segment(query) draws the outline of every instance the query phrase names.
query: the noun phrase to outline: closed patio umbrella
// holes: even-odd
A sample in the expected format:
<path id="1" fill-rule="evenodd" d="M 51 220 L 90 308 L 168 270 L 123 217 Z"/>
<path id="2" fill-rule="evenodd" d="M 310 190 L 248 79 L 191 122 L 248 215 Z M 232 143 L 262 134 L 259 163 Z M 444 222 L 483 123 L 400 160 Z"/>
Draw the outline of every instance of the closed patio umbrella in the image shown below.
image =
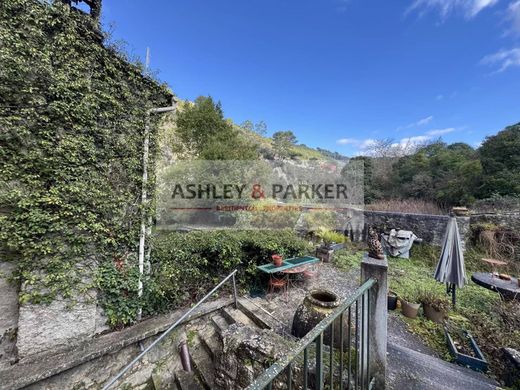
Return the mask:
<path id="1" fill-rule="evenodd" d="M 466 281 L 465 273 L 464 258 L 461 241 L 456 219 L 455 217 L 451 217 L 448 223 L 440 257 L 434 276 L 437 281 L 447 284 L 447 293 L 452 293 L 452 302 L 455 307 L 456 301 L 456 288 L 462 288 Z"/>

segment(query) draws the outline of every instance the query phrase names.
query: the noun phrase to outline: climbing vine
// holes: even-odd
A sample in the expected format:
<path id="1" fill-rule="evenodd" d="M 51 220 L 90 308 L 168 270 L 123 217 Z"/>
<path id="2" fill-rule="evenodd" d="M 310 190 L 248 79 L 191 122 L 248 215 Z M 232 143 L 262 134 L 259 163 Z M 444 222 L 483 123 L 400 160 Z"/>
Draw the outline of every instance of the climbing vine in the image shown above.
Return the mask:
<path id="1" fill-rule="evenodd" d="M 58 2 L 50 3 L 33 0 L 1 0 L 0 5 L 0 244 L 10 260 L 17 262 L 19 279 L 23 286 L 20 296 L 21 302 L 47 303 L 59 298 L 75 298 L 81 292 L 90 293 L 100 287 L 102 301 L 110 313 L 112 323 L 128 323 L 135 315 L 137 304 L 136 248 L 139 236 L 143 133 L 146 110 L 152 106 L 169 106 L 171 95 L 165 87 L 144 76 L 139 66 L 130 63 L 119 52 L 103 44 L 104 38 L 93 25 L 91 17 Z M 157 122 L 152 121 L 151 148 L 155 151 Z"/>

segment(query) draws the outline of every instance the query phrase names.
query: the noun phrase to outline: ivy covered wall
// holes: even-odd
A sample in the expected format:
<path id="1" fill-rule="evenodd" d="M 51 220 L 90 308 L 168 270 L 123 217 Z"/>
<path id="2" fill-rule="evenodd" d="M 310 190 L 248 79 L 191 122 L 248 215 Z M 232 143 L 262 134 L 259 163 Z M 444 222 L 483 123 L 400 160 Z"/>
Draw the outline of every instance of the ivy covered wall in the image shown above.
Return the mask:
<path id="1" fill-rule="evenodd" d="M 52 3 L 34 0 L 1 0 L 0 5 L 0 245 L 3 253 L 1 261 L 7 259 L 17 264 L 16 278 L 22 285 L 20 303 L 49 303 L 54 300 L 72 298 L 79 292 L 99 288 L 101 301 L 113 325 L 127 323 L 135 318 L 137 307 L 136 251 L 139 237 L 144 123 L 147 108 L 171 105 L 171 94 L 166 87 L 143 75 L 141 67 L 127 61 L 117 50 L 106 46 L 92 19 L 84 13 L 57 2 Z M 157 123 L 153 121 L 151 135 L 152 157 L 156 145 Z"/>

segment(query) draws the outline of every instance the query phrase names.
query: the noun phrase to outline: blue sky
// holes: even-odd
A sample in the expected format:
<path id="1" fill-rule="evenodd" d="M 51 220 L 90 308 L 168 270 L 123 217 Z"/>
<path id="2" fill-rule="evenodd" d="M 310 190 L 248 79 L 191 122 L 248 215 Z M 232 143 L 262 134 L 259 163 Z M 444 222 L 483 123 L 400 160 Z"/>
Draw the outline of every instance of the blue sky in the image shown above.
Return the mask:
<path id="1" fill-rule="evenodd" d="M 106 26 L 113 24 L 114 39 L 126 40 L 130 53 L 144 58 L 147 46 L 151 51 L 151 66 L 180 98 L 192 100 L 200 95 L 210 95 L 222 101 L 226 116 L 239 123 L 247 119 L 267 122 L 269 134 L 279 130 L 293 130 L 300 142 L 313 147 L 322 147 L 349 155 L 358 154 L 375 139 L 393 138 L 396 143 L 441 137 L 448 142 L 466 142 L 474 146 L 506 126 L 520 121 L 520 0 L 220 0 L 157 0 L 153 2 L 113 0 L 104 0 L 103 21 Z"/>

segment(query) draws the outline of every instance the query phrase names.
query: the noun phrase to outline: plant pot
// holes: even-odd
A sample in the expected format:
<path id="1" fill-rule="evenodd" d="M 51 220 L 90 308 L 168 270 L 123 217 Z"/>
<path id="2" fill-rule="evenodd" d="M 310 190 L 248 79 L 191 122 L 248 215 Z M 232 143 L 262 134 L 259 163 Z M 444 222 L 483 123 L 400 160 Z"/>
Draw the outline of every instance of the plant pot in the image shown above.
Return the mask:
<path id="1" fill-rule="evenodd" d="M 278 255 L 272 255 L 273 265 L 274 263 L 275 267 L 279 267 L 282 266 L 283 262 L 283 260 L 282 256 Z"/>
<path id="2" fill-rule="evenodd" d="M 389 292 L 388 295 L 387 302 L 387 306 L 388 310 L 396 310 L 398 298 L 396 294 L 392 292 Z"/>
<path id="3" fill-rule="evenodd" d="M 401 310 L 404 316 L 409 317 L 407 318 L 415 319 L 417 316 L 420 305 L 419 303 L 411 303 L 404 300 L 400 300 L 401 302 Z"/>
<path id="4" fill-rule="evenodd" d="M 446 317 L 446 313 L 444 311 L 440 311 L 433 308 L 434 307 L 428 304 L 424 304 L 423 308 L 425 317 L 434 322 L 438 323 L 442 323 L 445 317 Z"/>
<path id="5" fill-rule="evenodd" d="M 309 292 L 296 310 L 293 320 L 291 334 L 299 338 L 302 338 L 326 317 L 332 313 L 339 305 L 340 301 L 337 295 L 330 291 L 323 289 L 316 289 Z M 340 329 L 341 323 L 339 318 L 334 321 L 334 346 L 339 349 L 340 341 Z M 330 346 L 330 339 L 331 335 L 330 328 L 328 326 L 324 333 L 324 343 Z M 346 333 L 348 327 L 348 318 L 344 315 L 343 328 Z M 346 336 L 344 339 L 344 348 L 348 348 L 346 341 Z M 352 332 L 354 332 L 354 327 L 351 323 Z"/>
<path id="6" fill-rule="evenodd" d="M 326 247 L 320 247 L 316 249 L 316 257 L 317 257 L 324 262 L 328 262 L 332 261 L 334 250 L 330 249 Z"/>

